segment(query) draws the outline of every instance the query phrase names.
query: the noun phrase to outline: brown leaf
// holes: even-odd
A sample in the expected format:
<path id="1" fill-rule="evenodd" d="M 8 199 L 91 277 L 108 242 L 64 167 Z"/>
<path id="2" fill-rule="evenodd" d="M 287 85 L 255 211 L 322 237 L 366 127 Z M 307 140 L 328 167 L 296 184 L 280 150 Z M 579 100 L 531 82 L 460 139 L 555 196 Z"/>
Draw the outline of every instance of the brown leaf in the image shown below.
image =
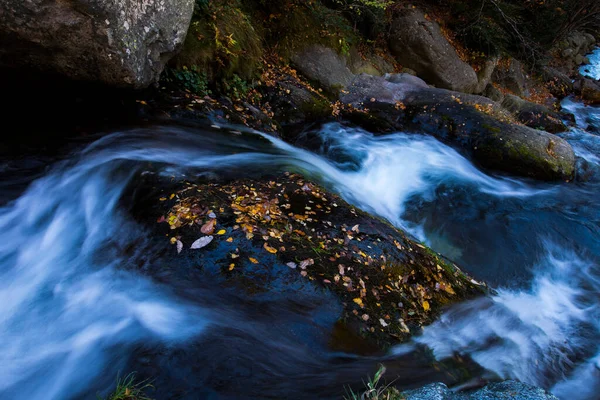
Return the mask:
<path id="1" fill-rule="evenodd" d="M 216 220 L 215 219 L 211 219 L 201 227 L 201 232 L 207 235 L 209 235 L 213 233 L 216 222 Z"/>

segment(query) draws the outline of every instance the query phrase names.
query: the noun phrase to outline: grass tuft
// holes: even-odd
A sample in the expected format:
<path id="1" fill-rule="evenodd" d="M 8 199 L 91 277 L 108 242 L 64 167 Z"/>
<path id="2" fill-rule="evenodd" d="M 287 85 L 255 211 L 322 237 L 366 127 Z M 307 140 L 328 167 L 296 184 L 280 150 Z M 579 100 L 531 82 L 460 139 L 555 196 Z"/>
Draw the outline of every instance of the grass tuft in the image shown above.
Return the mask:
<path id="1" fill-rule="evenodd" d="M 137 382 L 135 371 L 122 378 L 117 378 L 116 390 L 103 400 L 153 400 L 146 395 L 145 391 L 154 388 L 150 381 L 148 380 Z M 98 400 L 102 400 L 101 396 L 97 396 Z"/>
<path id="2" fill-rule="evenodd" d="M 369 378 L 365 385 L 365 390 L 361 393 L 355 393 L 352 389 L 348 388 L 346 390 L 346 395 L 343 400 L 405 400 L 405 398 L 395 387 L 391 386 L 393 382 L 386 385 L 380 384 L 382 378 L 386 371 L 385 366 L 381 365 L 373 378 Z"/>

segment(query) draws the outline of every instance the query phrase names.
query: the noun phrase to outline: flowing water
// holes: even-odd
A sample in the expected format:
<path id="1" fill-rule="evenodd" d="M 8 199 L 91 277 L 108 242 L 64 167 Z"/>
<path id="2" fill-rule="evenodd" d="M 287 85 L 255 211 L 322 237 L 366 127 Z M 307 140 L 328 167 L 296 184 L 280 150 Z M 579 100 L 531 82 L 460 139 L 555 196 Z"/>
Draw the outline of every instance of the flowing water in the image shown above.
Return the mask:
<path id="1" fill-rule="evenodd" d="M 485 369 L 485 377 L 514 378 L 547 388 L 563 399 L 593 400 L 600 391 L 600 136 L 589 133 L 600 128 L 600 111 L 566 99 L 564 106 L 576 113 L 578 126 L 563 135 L 577 151 L 580 180 L 568 183 L 544 183 L 483 172 L 454 150 L 428 136 L 400 133 L 377 137 L 363 131 L 333 123 L 307 133 L 293 146 L 257 132 L 173 127 L 155 127 L 111 133 L 43 172 L 31 173 L 30 184 L 20 171 L 31 171 L 7 159 L 0 166 L 5 188 L 0 218 L 0 399 L 52 399 L 91 398 L 110 389 L 116 376 L 134 368 L 145 377 L 156 375 L 157 398 L 339 398 L 345 384 L 357 384 L 383 359 L 395 373 L 406 376 L 397 383 L 408 387 L 445 379 L 417 354 L 428 347 L 439 361 L 457 355 L 468 356 Z M 129 195 L 144 174 L 210 178 L 256 175 L 264 171 L 298 171 L 343 196 L 350 202 L 401 227 L 460 264 L 477 279 L 486 280 L 497 289 L 496 295 L 455 305 L 411 343 L 399 346 L 387 355 L 360 356 L 330 349 L 330 338 L 340 306 L 331 295 L 308 282 L 293 281 L 290 287 L 276 283 L 285 270 L 274 270 L 269 293 L 253 298 L 243 296 L 208 271 L 187 279 L 153 278 L 141 271 L 186 268 L 156 245 L 151 233 L 131 217 Z"/>

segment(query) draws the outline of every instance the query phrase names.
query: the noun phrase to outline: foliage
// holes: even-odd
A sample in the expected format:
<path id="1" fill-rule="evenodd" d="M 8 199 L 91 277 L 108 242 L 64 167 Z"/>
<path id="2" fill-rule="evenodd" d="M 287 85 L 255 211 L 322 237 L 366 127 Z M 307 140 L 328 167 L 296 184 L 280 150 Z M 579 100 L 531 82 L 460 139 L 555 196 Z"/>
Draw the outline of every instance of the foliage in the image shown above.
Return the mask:
<path id="1" fill-rule="evenodd" d="M 247 96 L 251 89 L 251 85 L 246 81 L 236 74 L 234 74 L 230 79 L 224 79 L 221 83 L 223 92 L 236 100 L 244 98 Z"/>
<path id="2" fill-rule="evenodd" d="M 207 74 L 199 69 L 196 65 L 190 68 L 184 66 L 180 69 L 166 68 L 162 76 L 164 82 L 176 85 L 195 94 L 203 96 L 211 93 L 208 87 L 208 81 Z"/>
<path id="3" fill-rule="evenodd" d="M 365 386 L 365 391 L 360 394 L 355 393 L 350 389 L 346 390 L 347 394 L 344 400 L 404 400 L 405 398 L 398 390 L 388 384 L 384 386 L 380 385 L 380 381 L 386 371 L 385 366 L 381 365 L 373 378 L 369 378 Z"/>
<path id="4" fill-rule="evenodd" d="M 139 382 L 136 382 L 136 377 L 135 373 L 131 373 L 123 378 L 118 378 L 115 391 L 106 398 L 106 400 L 153 400 L 145 395 L 146 390 L 153 388 L 152 384 L 147 380 Z M 101 399 L 99 395 L 97 399 Z"/>
<path id="5" fill-rule="evenodd" d="M 534 62 L 557 42 L 576 30 L 595 32 L 600 28 L 600 3 L 596 0 L 544 0 L 540 1 L 522 0 L 477 0 L 476 2 L 464 0 L 426 0 L 427 4 L 446 10 L 449 15 L 445 20 L 457 34 L 459 39 L 469 48 L 492 55 L 509 54 Z"/>
<path id="6" fill-rule="evenodd" d="M 260 61 L 263 54 L 263 48 L 261 36 L 256 28 L 259 24 L 253 22 L 250 15 L 244 10 L 240 1 L 209 0 L 196 0 L 194 14 L 182 52 L 175 58 L 174 63 L 176 67 L 180 69 L 184 66 L 194 66 L 205 72 L 210 79 L 217 79 L 230 77 L 234 74 L 247 78 L 254 76 L 260 66 Z"/>

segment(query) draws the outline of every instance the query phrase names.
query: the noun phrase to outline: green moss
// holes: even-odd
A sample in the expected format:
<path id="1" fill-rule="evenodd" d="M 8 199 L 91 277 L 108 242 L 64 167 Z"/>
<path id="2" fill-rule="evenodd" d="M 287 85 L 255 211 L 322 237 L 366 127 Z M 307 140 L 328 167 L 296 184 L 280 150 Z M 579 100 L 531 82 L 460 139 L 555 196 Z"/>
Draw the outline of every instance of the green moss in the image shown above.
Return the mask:
<path id="1" fill-rule="evenodd" d="M 487 124 L 484 124 L 481 126 L 490 132 L 497 134 L 501 133 L 501 129 L 499 127 L 495 127 Z"/>
<path id="2" fill-rule="evenodd" d="M 172 62 L 177 69 L 196 67 L 199 71 L 203 71 L 211 78 L 231 78 L 234 74 L 245 79 L 252 78 L 259 69 L 264 50 L 261 36 L 255 28 L 256 24 L 252 20 L 250 15 L 242 8 L 242 4 L 238 1 L 231 1 L 218 0 L 207 2 L 197 2 L 195 11 L 182 52 Z"/>
<path id="3" fill-rule="evenodd" d="M 301 109 L 308 119 L 316 119 L 325 118 L 331 115 L 332 109 L 331 103 L 327 99 L 314 96 L 312 101 L 306 102 L 301 105 Z"/>

